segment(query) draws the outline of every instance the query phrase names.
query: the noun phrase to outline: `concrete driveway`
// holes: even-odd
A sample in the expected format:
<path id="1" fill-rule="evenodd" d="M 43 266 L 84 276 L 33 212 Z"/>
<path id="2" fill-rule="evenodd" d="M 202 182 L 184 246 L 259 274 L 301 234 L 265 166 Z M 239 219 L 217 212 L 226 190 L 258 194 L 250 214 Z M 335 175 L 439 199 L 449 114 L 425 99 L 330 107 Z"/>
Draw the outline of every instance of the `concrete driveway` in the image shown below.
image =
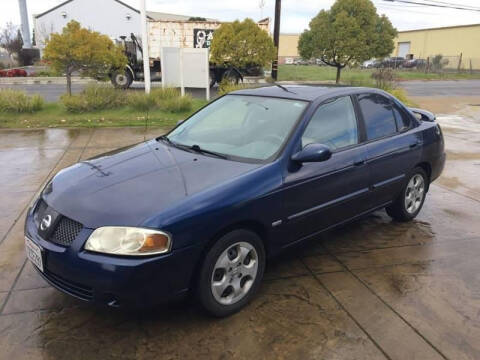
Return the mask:
<path id="1" fill-rule="evenodd" d="M 432 186 L 420 216 L 412 223 L 394 223 L 381 211 L 341 229 L 330 232 L 289 252 L 268 266 L 266 278 L 259 295 L 247 308 L 232 317 L 220 320 L 206 317 L 191 303 L 162 306 L 145 313 L 133 313 L 91 306 L 64 295 L 47 285 L 35 272 L 25 258 L 23 241 L 23 223 L 27 208 L 49 177 L 65 166 L 115 148 L 153 137 L 160 130 L 127 129 L 69 130 L 56 129 L 21 131 L 0 130 L 0 151 L 2 200 L 0 206 L 0 358 L 8 359 L 283 359 L 480 359 L 480 184 L 478 180 L 480 165 L 480 125 L 475 118 L 445 116 L 438 119 L 444 126 L 449 158 L 444 176 Z"/>

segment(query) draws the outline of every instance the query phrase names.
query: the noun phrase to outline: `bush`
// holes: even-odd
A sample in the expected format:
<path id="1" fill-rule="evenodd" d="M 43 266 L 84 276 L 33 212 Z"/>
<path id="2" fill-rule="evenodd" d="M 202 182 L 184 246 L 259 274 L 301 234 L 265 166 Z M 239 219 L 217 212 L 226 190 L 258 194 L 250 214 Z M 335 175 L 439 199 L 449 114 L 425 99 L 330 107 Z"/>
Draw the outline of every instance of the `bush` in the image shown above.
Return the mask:
<path id="1" fill-rule="evenodd" d="M 106 85 L 90 85 L 78 95 L 64 95 L 60 98 L 63 105 L 64 105 L 68 112 L 77 113 L 96 111 L 100 110 L 117 108 L 127 104 L 127 97 L 125 92 Z"/>
<path id="2" fill-rule="evenodd" d="M 128 105 L 135 110 L 144 112 L 148 111 L 152 109 L 156 106 L 155 100 L 152 95 L 148 95 L 142 92 L 133 92 L 128 95 Z"/>
<path id="3" fill-rule="evenodd" d="M 42 70 L 38 72 L 36 72 L 34 76 L 39 77 L 57 77 L 62 76 L 62 74 L 50 69 L 48 70 Z"/>
<path id="4" fill-rule="evenodd" d="M 44 100 L 39 95 L 27 96 L 24 92 L 15 90 L 6 89 L 4 90 L 0 90 L 0 112 L 4 112 L 31 113 L 41 110 L 44 106 Z"/>
<path id="5" fill-rule="evenodd" d="M 364 87 L 375 87 L 375 81 L 371 78 L 366 77 L 362 74 L 357 74 L 359 75 L 354 75 L 350 76 L 347 80 L 344 80 L 344 83 L 348 84 L 349 86 Z"/>
<path id="6" fill-rule="evenodd" d="M 378 68 L 372 73 L 372 77 L 375 81 L 376 85 L 375 87 L 382 89 L 387 91 L 395 88 L 395 74 L 393 70 L 389 68 Z"/>
<path id="7" fill-rule="evenodd" d="M 156 88 L 151 90 L 150 96 L 152 96 L 155 100 L 157 104 L 163 100 L 165 100 L 174 98 L 182 96 L 181 95 L 180 90 L 176 88 L 170 88 L 166 87 L 168 88 Z"/>
<path id="8" fill-rule="evenodd" d="M 218 90 L 218 95 L 221 96 L 229 93 L 233 91 L 249 88 L 252 86 L 250 86 L 242 83 L 236 84 L 232 83 L 229 81 L 225 79 L 224 79 L 220 82 Z"/>
<path id="9" fill-rule="evenodd" d="M 172 98 L 161 100 L 158 104 L 160 109 L 175 113 L 180 112 L 190 111 L 192 108 L 192 98 L 190 94 L 183 96 L 179 96 Z"/>
<path id="10" fill-rule="evenodd" d="M 391 89 L 387 90 L 388 92 L 399 100 L 404 104 L 407 106 L 412 107 L 416 106 L 416 104 L 414 103 L 409 99 L 405 90 L 397 88 L 398 89 Z"/>

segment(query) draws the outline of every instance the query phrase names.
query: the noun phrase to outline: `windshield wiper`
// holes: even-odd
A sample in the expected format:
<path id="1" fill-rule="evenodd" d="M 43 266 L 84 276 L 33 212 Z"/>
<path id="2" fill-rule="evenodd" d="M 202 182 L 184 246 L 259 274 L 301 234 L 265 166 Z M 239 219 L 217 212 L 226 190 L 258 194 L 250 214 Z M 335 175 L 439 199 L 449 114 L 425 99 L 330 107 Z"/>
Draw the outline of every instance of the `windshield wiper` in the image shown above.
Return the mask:
<path id="1" fill-rule="evenodd" d="M 158 140 L 162 140 L 166 142 L 171 145 L 175 146 L 175 142 L 174 144 L 166 135 L 163 135 L 156 138 L 157 142 Z"/>
<path id="2" fill-rule="evenodd" d="M 189 151 L 193 151 L 198 153 L 202 153 L 212 155 L 223 159 L 227 159 L 229 158 L 225 155 L 215 152 L 204 149 L 202 149 L 199 145 L 195 144 L 190 146 L 188 145 L 180 144 L 172 141 L 166 136 L 165 135 L 158 137 L 157 140 L 162 140 L 169 144 L 170 145 L 177 148 Z"/>
<path id="3" fill-rule="evenodd" d="M 220 158 L 224 159 L 228 159 L 229 158 L 225 155 L 215 152 L 204 149 L 202 149 L 199 145 L 195 144 L 191 146 L 188 146 L 186 147 L 196 152 L 201 153 L 213 155 Z"/>

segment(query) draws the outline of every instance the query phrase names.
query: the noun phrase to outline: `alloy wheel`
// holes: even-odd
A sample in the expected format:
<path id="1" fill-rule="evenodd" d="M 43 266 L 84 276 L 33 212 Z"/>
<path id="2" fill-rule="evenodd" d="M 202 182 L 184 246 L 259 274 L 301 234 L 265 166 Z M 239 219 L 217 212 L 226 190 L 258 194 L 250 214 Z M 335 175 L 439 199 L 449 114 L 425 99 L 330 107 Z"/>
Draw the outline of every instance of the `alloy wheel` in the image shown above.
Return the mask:
<path id="1" fill-rule="evenodd" d="M 254 282 L 258 272 L 258 256 L 257 252 L 253 246 L 246 242 L 237 242 L 229 247 L 220 254 L 213 269 L 211 280 L 211 290 L 214 297 L 217 302 L 223 305 L 231 305 L 237 303 L 248 293 Z"/>
<path id="2" fill-rule="evenodd" d="M 415 174 L 410 180 L 407 186 L 405 193 L 405 207 L 406 211 L 410 214 L 414 214 L 420 207 L 422 203 L 425 191 L 425 182 L 423 176 L 419 174 Z"/>

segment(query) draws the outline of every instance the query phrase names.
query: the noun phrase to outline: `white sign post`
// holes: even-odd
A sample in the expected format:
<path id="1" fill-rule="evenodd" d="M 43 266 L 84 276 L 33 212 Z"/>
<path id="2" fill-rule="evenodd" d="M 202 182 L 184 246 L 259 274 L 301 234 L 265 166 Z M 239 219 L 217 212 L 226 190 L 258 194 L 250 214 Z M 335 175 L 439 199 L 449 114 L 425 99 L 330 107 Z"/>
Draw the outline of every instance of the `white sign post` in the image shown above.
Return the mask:
<path id="1" fill-rule="evenodd" d="M 163 47 L 161 53 L 162 75 L 162 87 L 180 87 L 183 96 L 185 93 L 185 87 L 202 88 L 206 88 L 206 99 L 210 100 L 209 56 L 207 48 L 185 48 Z"/>
<path id="2" fill-rule="evenodd" d="M 144 75 L 145 91 L 148 95 L 151 89 L 150 66 L 149 51 L 149 47 L 147 26 L 146 7 L 145 0 L 140 0 L 141 29 L 142 41 L 143 59 Z"/>

